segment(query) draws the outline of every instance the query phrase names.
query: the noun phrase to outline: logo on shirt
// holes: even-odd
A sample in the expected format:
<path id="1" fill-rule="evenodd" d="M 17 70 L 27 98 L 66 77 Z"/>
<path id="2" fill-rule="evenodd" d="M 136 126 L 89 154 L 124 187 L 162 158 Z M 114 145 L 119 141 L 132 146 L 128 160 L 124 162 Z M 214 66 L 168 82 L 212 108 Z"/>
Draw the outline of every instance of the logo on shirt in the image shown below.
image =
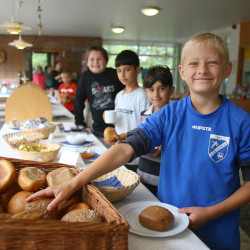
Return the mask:
<path id="1" fill-rule="evenodd" d="M 230 138 L 228 137 L 212 134 L 210 134 L 210 137 L 208 151 L 209 157 L 216 163 L 222 160 L 226 157 L 228 150 L 229 142 Z"/>
<path id="2" fill-rule="evenodd" d="M 192 128 L 193 129 L 207 131 L 211 131 L 211 127 L 207 127 L 198 125 L 193 125 Z"/>
<path id="3" fill-rule="evenodd" d="M 131 114 L 130 115 L 134 112 L 133 110 L 123 109 L 118 108 L 117 111 L 121 113 L 127 114 Z"/>

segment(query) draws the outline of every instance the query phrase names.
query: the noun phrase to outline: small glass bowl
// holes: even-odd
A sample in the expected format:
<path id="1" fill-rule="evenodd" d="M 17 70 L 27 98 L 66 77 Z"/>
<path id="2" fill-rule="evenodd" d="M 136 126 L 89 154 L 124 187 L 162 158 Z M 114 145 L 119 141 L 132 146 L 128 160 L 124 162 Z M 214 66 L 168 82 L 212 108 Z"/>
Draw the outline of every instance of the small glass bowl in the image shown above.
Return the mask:
<path id="1" fill-rule="evenodd" d="M 89 159 L 93 157 L 95 152 L 93 151 L 95 150 L 90 148 L 88 149 L 87 150 L 80 153 L 82 158 L 85 159 Z"/>

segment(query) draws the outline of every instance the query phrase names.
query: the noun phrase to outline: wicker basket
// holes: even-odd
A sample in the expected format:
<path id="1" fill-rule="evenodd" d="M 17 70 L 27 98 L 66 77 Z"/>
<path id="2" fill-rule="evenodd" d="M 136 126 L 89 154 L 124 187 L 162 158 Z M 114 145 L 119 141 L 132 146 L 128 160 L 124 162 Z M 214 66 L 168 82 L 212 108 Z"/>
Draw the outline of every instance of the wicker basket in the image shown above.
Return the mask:
<path id="1" fill-rule="evenodd" d="M 126 220 L 94 185 L 88 183 L 82 190 L 82 201 L 88 204 L 103 217 L 103 222 L 91 223 L 73 223 L 54 220 L 22 220 L 0 219 L 0 249 L 27 249 L 31 250 L 36 249 L 56 250 L 67 249 L 75 249 L 88 250 L 99 249 L 97 250 L 110 249 L 116 250 L 119 249 L 128 249 L 128 234 L 129 226 Z M 47 172 L 49 172 L 59 167 L 67 167 L 72 169 L 76 175 L 79 171 L 78 169 L 64 164 L 54 163 L 44 163 L 38 162 L 35 166 Z M 0 160 L 3 159 L 11 161 L 16 166 L 17 172 L 23 167 L 34 166 L 34 162 L 0 157 Z"/>
<path id="2" fill-rule="evenodd" d="M 43 137 L 43 135 L 41 133 L 37 132 L 17 132 L 15 133 L 11 133 L 3 135 L 4 140 L 8 143 L 10 147 L 14 149 L 18 149 L 19 146 L 25 144 L 38 143 Z"/>
<path id="3" fill-rule="evenodd" d="M 40 145 L 42 147 L 49 147 L 53 150 L 46 152 L 30 152 L 26 151 L 18 150 L 18 152 L 21 158 L 25 160 L 33 160 L 47 162 L 53 161 L 56 157 L 61 147 L 59 144 L 45 143 L 34 143 L 30 145 L 36 146 Z"/>
<path id="4" fill-rule="evenodd" d="M 140 177 L 135 172 L 121 168 L 120 168 L 113 171 L 94 180 L 94 182 L 97 182 L 105 180 L 110 178 L 115 175 L 116 177 L 119 181 L 124 187 L 120 188 L 106 186 L 104 187 L 98 187 L 98 188 L 106 197 L 110 202 L 115 202 L 121 200 L 131 193 L 138 185 L 140 182 Z"/>
<path id="5" fill-rule="evenodd" d="M 20 128 L 22 132 L 34 132 L 41 133 L 43 136 L 42 140 L 43 139 L 47 139 L 49 136 L 51 132 L 52 134 L 55 130 L 57 125 L 55 124 L 57 123 L 52 123 L 52 125 L 50 126 L 38 129 L 29 129 L 21 127 Z"/>

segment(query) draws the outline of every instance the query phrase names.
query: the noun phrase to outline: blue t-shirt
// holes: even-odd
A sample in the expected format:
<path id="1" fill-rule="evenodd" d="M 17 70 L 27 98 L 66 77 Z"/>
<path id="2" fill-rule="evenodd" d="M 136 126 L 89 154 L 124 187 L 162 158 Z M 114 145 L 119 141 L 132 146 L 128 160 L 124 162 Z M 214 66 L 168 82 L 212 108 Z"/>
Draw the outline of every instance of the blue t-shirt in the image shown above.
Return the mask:
<path id="1" fill-rule="evenodd" d="M 146 122 L 139 126 L 149 138 L 150 148 L 151 152 L 157 146 L 162 145 L 162 153 L 160 175 L 158 191 L 158 197 L 162 202 L 170 204 L 180 208 L 195 206 L 206 207 L 214 205 L 224 200 L 234 193 L 240 186 L 239 171 L 239 167 L 250 166 L 250 115 L 232 103 L 227 99 L 221 96 L 222 102 L 219 108 L 210 114 L 206 115 L 202 115 L 196 112 L 192 106 L 190 96 L 179 101 L 165 106 L 160 110 L 149 117 Z M 239 210 L 227 214 L 215 220 L 208 223 L 199 229 L 194 231 L 211 249 L 239 249 L 239 226 L 238 222 Z M 135 157 L 138 157 L 137 152 L 135 152 Z M 128 141 L 130 134 L 128 133 Z"/>

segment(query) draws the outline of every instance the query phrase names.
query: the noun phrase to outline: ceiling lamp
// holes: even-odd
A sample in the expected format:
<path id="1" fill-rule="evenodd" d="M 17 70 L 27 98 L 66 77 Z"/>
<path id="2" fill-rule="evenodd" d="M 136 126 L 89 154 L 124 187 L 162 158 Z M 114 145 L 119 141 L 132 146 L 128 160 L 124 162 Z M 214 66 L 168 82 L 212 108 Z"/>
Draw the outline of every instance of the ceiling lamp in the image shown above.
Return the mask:
<path id="1" fill-rule="evenodd" d="M 125 28 L 121 26 L 116 26 L 112 27 L 112 32 L 116 33 L 120 33 L 124 32 Z"/>
<path id="2" fill-rule="evenodd" d="M 4 24 L 0 25 L 0 27 L 5 29 L 5 30 L 11 34 L 18 34 L 23 31 L 25 30 L 29 30 L 32 29 L 28 27 L 23 25 L 21 22 L 16 22 L 12 17 L 12 20 L 8 22 L 4 22 Z"/>
<path id="3" fill-rule="evenodd" d="M 141 12 L 145 15 L 149 16 L 153 16 L 159 13 L 160 9 L 157 7 L 145 7 L 141 9 Z"/>
<path id="4" fill-rule="evenodd" d="M 23 49 L 27 47 L 32 47 L 33 45 L 24 41 L 25 40 L 22 40 L 21 36 L 21 32 L 19 35 L 19 39 L 18 40 L 14 40 L 14 41 L 8 44 L 8 45 L 13 46 L 14 46 L 18 49 Z"/>
<path id="5" fill-rule="evenodd" d="M 11 34 L 18 34 L 23 31 L 26 30 L 30 30 L 31 28 L 27 26 L 23 25 L 23 23 L 22 22 L 18 22 L 14 20 L 14 4 L 12 0 L 12 3 L 13 13 L 10 21 L 3 22 L 5 23 L 1 25 L 0 24 L 0 28 L 2 28 L 4 29 Z M 22 4 L 20 0 L 19 5 L 19 9 L 21 8 L 21 4 Z"/>

